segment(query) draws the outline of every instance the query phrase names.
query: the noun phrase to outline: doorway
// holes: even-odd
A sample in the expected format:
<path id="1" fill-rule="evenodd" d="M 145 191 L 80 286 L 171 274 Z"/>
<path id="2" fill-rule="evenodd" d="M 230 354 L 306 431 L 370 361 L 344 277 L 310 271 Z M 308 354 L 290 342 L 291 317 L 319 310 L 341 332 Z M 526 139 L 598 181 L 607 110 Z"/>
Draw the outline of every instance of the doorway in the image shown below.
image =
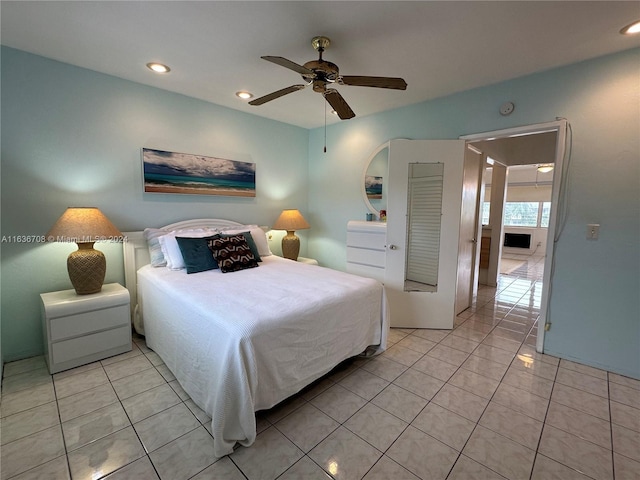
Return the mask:
<path id="1" fill-rule="evenodd" d="M 547 247 L 543 263 L 542 290 L 540 298 L 540 317 L 538 321 L 539 326 L 536 341 L 536 350 L 542 353 L 544 341 L 544 328 L 546 324 L 556 231 L 559 214 L 560 187 L 562 183 L 567 124 L 566 120 L 559 120 L 552 122 L 523 126 L 502 130 L 462 136 L 465 141 L 484 155 L 499 160 L 507 165 L 504 169 L 504 179 L 491 186 L 492 217 L 500 219 L 500 229 L 491 228 L 490 236 L 490 244 L 494 246 L 489 253 L 489 270 L 498 277 L 504 237 L 502 222 L 507 181 L 507 167 L 514 165 L 553 164 L 554 170 L 551 186 L 551 199 L 548 215 L 548 226 L 545 241 Z M 472 275 L 472 290 L 477 291 L 478 275 Z M 479 225 L 476 239 L 483 236 Z M 494 219 L 493 226 L 497 223 Z M 478 264 L 482 264 L 481 258 Z M 498 201 L 501 197 L 503 202 Z"/>

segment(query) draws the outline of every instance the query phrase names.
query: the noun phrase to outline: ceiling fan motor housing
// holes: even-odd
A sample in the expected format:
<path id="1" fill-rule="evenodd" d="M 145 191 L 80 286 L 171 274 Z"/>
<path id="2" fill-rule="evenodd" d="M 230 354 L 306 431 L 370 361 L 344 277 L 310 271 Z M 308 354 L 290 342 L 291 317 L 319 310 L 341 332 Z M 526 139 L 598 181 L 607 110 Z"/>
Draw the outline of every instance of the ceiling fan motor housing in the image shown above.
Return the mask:
<path id="1" fill-rule="evenodd" d="M 302 77 L 306 82 L 313 81 L 313 90 L 317 92 L 324 92 L 327 83 L 333 83 L 337 81 L 339 74 L 338 66 L 331 62 L 319 59 L 321 60 L 316 60 L 310 61 L 304 64 L 304 67 L 312 71 L 314 74 L 303 74 Z"/>

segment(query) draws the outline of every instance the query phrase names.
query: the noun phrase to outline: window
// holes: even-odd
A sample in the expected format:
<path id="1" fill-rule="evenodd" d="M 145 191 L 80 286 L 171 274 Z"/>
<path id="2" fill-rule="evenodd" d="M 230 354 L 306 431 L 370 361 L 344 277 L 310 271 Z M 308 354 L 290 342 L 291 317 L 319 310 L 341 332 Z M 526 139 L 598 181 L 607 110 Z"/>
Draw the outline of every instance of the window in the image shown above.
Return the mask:
<path id="1" fill-rule="evenodd" d="M 550 210 L 551 206 L 551 202 L 543 202 L 542 205 L 541 215 L 540 226 L 544 228 L 548 228 L 549 224 Z"/>
<path id="2" fill-rule="evenodd" d="M 489 225 L 490 207 L 490 202 L 483 202 L 481 218 L 482 218 L 482 225 Z"/>
<path id="3" fill-rule="evenodd" d="M 504 226 L 531 227 L 535 227 L 548 228 L 551 206 L 551 202 L 506 202 L 504 209 Z M 481 216 L 482 214 L 482 225 L 489 225 L 490 206 L 490 202 L 483 202 Z"/>
<path id="4" fill-rule="evenodd" d="M 540 202 L 506 202 L 504 210 L 504 226 L 511 226 L 534 227 L 538 226 L 538 214 Z"/>

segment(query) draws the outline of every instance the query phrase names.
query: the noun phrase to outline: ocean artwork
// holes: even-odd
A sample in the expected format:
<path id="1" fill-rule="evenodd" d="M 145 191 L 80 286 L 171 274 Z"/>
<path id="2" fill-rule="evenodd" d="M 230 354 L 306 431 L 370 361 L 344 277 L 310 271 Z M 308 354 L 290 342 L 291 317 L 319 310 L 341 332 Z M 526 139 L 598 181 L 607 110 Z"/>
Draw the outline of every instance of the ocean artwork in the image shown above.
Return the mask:
<path id="1" fill-rule="evenodd" d="M 143 148 L 142 153 L 143 167 L 144 193 L 191 194 L 256 197 L 255 176 L 255 163 L 243 162 L 199 155 L 172 152 Z"/>
<path id="2" fill-rule="evenodd" d="M 383 181 L 383 177 L 379 176 L 365 175 L 365 189 L 367 198 L 372 199 L 382 199 Z"/>

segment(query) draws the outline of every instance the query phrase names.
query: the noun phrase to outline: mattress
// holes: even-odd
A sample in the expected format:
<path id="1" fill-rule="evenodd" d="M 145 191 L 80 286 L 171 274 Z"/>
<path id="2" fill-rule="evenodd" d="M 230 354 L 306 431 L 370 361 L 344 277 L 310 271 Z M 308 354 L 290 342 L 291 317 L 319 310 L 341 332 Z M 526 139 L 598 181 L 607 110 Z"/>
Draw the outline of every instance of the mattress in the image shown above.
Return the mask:
<path id="1" fill-rule="evenodd" d="M 383 285 L 377 281 L 317 266 L 304 264 L 269 255 L 256 268 L 225 274 L 215 270 L 193 274 L 148 266 L 138 269 L 138 293 L 148 346 L 158 354 L 196 404 L 211 416 L 215 452 L 218 457 L 231 453 L 235 444 L 250 446 L 256 437 L 255 411 L 272 407 L 322 376 L 343 360 L 363 353 L 374 354 L 385 350 L 389 317 Z"/>

